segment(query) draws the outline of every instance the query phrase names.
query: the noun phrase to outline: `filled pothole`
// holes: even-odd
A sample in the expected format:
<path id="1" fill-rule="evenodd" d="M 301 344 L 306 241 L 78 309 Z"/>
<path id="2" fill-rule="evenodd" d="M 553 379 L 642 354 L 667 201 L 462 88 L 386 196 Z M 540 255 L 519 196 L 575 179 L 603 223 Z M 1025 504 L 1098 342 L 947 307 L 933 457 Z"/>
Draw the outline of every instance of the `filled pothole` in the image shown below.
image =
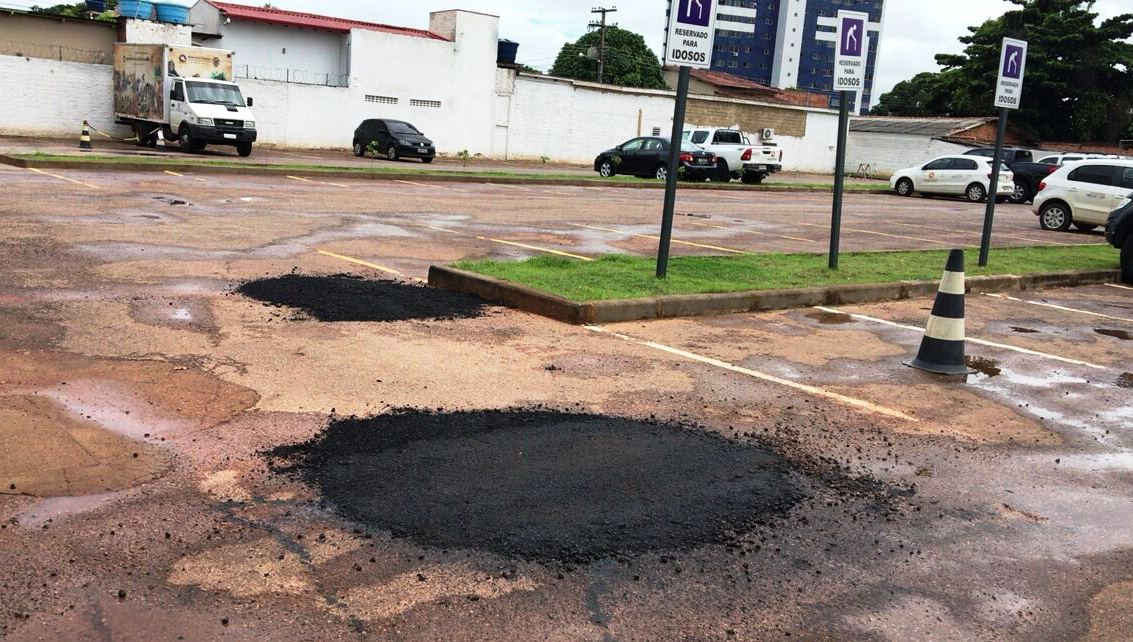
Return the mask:
<path id="1" fill-rule="evenodd" d="M 322 322 L 384 322 L 414 320 L 448 320 L 481 316 L 487 303 L 480 297 L 433 288 L 388 280 L 370 280 L 356 275 L 344 274 L 325 276 L 294 274 L 250 281 L 238 286 L 237 292 L 270 306 L 296 309 Z"/>
<path id="2" fill-rule="evenodd" d="M 785 458 L 755 444 L 735 441 L 682 425 L 591 414 L 574 414 L 541 409 L 514 409 L 447 413 L 404 409 L 386 415 L 336 420 L 311 441 L 270 451 L 277 470 L 296 473 L 347 519 L 432 547 L 485 550 L 509 557 L 549 563 L 573 564 L 658 550 L 677 550 L 726 541 L 730 536 L 786 513 L 806 496 L 802 476 Z"/>

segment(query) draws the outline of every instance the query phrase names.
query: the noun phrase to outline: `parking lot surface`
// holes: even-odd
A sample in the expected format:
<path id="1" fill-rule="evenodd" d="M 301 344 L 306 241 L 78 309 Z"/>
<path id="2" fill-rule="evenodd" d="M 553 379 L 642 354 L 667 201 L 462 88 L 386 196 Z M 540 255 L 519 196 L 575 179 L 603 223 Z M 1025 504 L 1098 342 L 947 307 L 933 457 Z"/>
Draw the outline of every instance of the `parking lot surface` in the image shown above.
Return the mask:
<path id="1" fill-rule="evenodd" d="M 967 297 L 967 325 L 974 375 L 946 380 L 903 366 L 916 352 L 932 300 L 577 327 L 421 288 L 428 266 L 464 258 L 655 251 L 661 193 L 653 190 L 300 180 L 211 175 L 22 170 L 0 165 L 0 569 L 0 634 L 9 639 L 765 640 L 774 639 L 1124 640 L 1133 632 L 1133 289 L 1116 285 Z M 824 250 L 830 195 L 683 193 L 678 198 L 674 254 Z M 968 247 L 978 244 L 983 206 L 948 200 L 847 195 L 844 250 Z M 1101 243 L 1098 233 L 1042 233 L 1028 207 L 1001 206 L 996 223 L 996 245 Z M 280 285 L 307 278 L 303 295 L 276 306 Z"/>

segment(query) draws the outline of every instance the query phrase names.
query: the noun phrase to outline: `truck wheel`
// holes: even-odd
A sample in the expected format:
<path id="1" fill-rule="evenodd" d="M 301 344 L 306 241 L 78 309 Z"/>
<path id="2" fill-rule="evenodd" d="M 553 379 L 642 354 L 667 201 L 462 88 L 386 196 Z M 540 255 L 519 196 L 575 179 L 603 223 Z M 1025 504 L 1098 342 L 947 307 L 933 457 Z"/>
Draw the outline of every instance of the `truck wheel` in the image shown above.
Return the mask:
<path id="1" fill-rule="evenodd" d="M 136 146 L 141 147 L 147 147 L 151 146 L 151 137 L 149 134 L 150 125 L 142 123 L 135 123 L 134 128 Z M 156 138 L 154 135 L 153 139 L 153 143 L 156 144 Z"/>
<path id="2" fill-rule="evenodd" d="M 1014 191 L 1009 200 L 1012 204 L 1023 204 L 1030 200 L 1031 197 L 1030 192 L 1026 185 L 1016 182 L 1014 186 Z"/>
<path id="3" fill-rule="evenodd" d="M 1133 284 L 1133 232 L 1127 236 L 1127 237 L 1122 247 L 1120 255 L 1121 275 L 1124 282 L 1128 284 Z"/>
<path id="4" fill-rule="evenodd" d="M 727 183 L 731 181 L 731 173 L 727 161 L 720 159 L 717 164 L 717 168 L 715 174 L 710 178 L 714 182 L 718 182 Z"/>
<path id="5" fill-rule="evenodd" d="M 239 143 L 235 146 L 238 154 L 242 157 L 247 157 L 251 155 L 253 146 L 251 142 L 242 142 L 244 143 Z"/>
<path id="6" fill-rule="evenodd" d="M 188 127 L 182 126 L 179 133 L 179 144 L 182 151 L 188 153 L 196 153 L 202 148 L 192 137 L 191 133 Z"/>
<path id="7" fill-rule="evenodd" d="M 761 184 L 766 176 L 761 173 L 744 173 L 741 179 L 742 183 L 747 184 Z"/>

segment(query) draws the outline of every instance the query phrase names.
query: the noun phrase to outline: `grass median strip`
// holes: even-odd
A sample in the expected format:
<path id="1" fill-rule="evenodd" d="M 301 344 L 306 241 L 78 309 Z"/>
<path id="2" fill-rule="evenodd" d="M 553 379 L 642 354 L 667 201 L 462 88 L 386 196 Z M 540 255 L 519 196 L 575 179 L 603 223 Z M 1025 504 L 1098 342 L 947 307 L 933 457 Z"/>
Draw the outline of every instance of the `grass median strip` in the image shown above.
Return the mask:
<path id="1" fill-rule="evenodd" d="M 755 254 L 722 256 L 675 257 L 670 260 L 668 280 L 654 278 L 655 263 L 653 258 L 622 255 L 605 255 L 590 263 L 552 256 L 540 256 L 517 262 L 489 260 L 457 262 L 456 268 L 524 285 L 579 302 L 670 295 L 736 292 L 939 279 L 947 259 L 948 250 L 842 253 L 839 271 L 829 271 L 825 254 Z M 968 276 L 1116 269 L 1118 265 L 1117 253 L 1107 246 L 1077 246 L 1073 247 L 1018 247 L 992 249 L 988 268 L 969 268 Z M 974 252 L 969 263 L 975 264 Z"/>

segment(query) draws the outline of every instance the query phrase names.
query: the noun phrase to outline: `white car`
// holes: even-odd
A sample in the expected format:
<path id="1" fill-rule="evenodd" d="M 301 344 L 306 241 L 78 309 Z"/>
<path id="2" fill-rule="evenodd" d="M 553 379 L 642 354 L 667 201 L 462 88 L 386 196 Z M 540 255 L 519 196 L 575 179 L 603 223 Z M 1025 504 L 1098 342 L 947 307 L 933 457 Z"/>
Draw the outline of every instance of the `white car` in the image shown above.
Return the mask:
<path id="1" fill-rule="evenodd" d="M 910 196 L 915 192 L 963 196 L 973 202 L 983 201 L 987 196 L 990 186 L 990 179 L 992 174 L 991 159 L 977 156 L 958 155 L 939 157 L 919 166 L 896 171 L 890 179 L 891 187 L 900 196 Z M 1014 175 L 1009 169 L 1001 168 L 997 192 L 997 199 L 1005 199 L 1014 193 Z"/>
<path id="2" fill-rule="evenodd" d="M 1080 154 L 1070 154 L 1052 155 L 1041 158 L 1036 162 L 1042 164 L 1061 166 L 1085 160 L 1098 159 L 1107 157 L 1102 155 L 1090 154 Z"/>
<path id="3" fill-rule="evenodd" d="M 1039 184 L 1039 190 L 1034 199 L 1033 210 L 1039 218 L 1040 226 L 1046 230 L 1064 231 L 1072 225 L 1081 230 L 1091 230 L 1106 223 L 1108 216 L 1133 189 L 1133 160 L 1113 159 L 1090 159 L 1064 166 L 1049 176 Z"/>

